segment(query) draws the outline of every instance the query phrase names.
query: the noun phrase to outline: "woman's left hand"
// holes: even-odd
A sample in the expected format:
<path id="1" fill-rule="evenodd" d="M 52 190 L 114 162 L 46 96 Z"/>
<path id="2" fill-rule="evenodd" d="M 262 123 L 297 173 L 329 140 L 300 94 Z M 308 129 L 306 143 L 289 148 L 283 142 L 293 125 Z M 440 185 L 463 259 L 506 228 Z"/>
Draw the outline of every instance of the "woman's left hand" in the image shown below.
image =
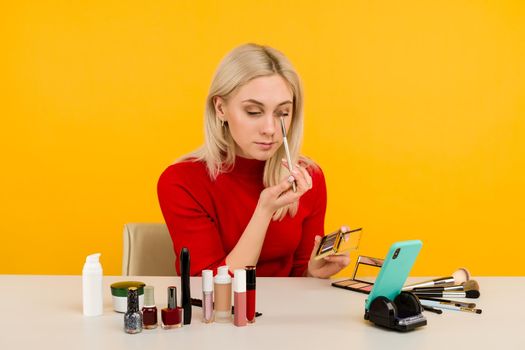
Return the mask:
<path id="1" fill-rule="evenodd" d="M 314 258 L 322 237 L 317 235 L 315 238 L 315 242 L 308 265 L 307 276 L 310 276 L 320 278 L 328 278 L 335 274 L 344 268 L 349 265 L 350 261 L 349 253 L 327 256 L 318 260 Z"/>

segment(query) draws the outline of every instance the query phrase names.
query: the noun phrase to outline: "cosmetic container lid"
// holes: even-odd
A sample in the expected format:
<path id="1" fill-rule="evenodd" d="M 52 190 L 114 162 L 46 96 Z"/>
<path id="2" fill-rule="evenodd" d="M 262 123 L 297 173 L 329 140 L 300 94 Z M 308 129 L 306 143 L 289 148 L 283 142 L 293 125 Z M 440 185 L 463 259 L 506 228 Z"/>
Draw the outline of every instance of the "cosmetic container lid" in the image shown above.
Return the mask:
<path id="1" fill-rule="evenodd" d="M 121 282 L 116 282 L 112 284 L 111 285 L 111 292 L 113 296 L 120 297 L 127 297 L 128 293 L 128 288 L 132 287 L 136 287 L 138 290 L 138 294 L 139 296 L 143 294 L 144 294 L 144 288 L 145 284 L 144 282 L 136 281 L 123 281 Z"/>
<path id="2" fill-rule="evenodd" d="M 205 292 L 213 292 L 213 271 L 211 270 L 202 270 L 202 291 Z"/>
<path id="3" fill-rule="evenodd" d="M 245 267 L 246 273 L 246 284 L 248 289 L 255 289 L 256 283 L 256 267 L 254 266 L 247 266 Z"/>
<path id="4" fill-rule="evenodd" d="M 217 275 L 215 277 L 215 283 L 220 284 L 226 284 L 231 283 L 231 277 L 229 274 L 229 268 L 226 264 L 225 266 L 222 266 L 217 269 L 218 271 Z"/>
<path id="5" fill-rule="evenodd" d="M 168 289 L 168 309 L 173 309 L 177 308 L 177 288 L 174 286 L 169 286 Z"/>
<path id="6" fill-rule="evenodd" d="M 234 292 L 246 292 L 246 270 L 242 269 L 236 269 L 234 272 L 234 279 L 233 286 Z"/>
<path id="7" fill-rule="evenodd" d="M 155 306 L 154 295 L 154 287 L 149 285 L 148 285 L 144 287 L 144 306 L 148 306 L 149 307 Z"/>

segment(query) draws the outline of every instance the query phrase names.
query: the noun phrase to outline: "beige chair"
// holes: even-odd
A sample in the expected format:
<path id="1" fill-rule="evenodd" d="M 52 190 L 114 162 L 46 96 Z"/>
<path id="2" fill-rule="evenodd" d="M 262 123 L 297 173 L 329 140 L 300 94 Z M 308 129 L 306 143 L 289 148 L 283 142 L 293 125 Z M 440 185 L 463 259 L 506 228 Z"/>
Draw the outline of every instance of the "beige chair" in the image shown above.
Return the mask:
<path id="1" fill-rule="evenodd" d="M 162 223 L 129 223 L 124 226 L 123 237 L 123 251 L 122 276 L 128 276 L 132 275 L 139 276 L 176 276 L 175 261 L 176 258 L 174 253 L 172 241 L 166 225 Z"/>

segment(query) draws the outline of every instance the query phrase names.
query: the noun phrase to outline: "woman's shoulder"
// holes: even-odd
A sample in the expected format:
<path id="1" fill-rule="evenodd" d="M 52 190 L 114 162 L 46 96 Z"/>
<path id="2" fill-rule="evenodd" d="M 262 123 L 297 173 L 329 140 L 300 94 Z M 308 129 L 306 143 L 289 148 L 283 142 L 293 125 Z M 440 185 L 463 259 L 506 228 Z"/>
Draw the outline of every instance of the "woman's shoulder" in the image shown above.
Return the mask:
<path id="1" fill-rule="evenodd" d="M 184 160 L 175 162 L 167 167 L 162 173 L 159 179 L 159 185 L 164 184 L 168 184 L 172 185 L 177 184 L 183 185 L 202 184 L 202 181 L 209 181 L 210 179 L 207 172 L 206 163 L 203 161 L 196 158 L 189 158 Z"/>

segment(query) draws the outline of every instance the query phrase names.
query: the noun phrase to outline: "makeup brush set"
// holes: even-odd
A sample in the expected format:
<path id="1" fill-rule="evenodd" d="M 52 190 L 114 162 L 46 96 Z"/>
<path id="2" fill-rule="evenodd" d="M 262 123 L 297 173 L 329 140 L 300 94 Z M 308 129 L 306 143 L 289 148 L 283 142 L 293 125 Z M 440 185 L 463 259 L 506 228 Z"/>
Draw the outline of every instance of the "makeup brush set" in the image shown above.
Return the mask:
<path id="1" fill-rule="evenodd" d="M 480 294 L 478 281 L 472 279 L 469 271 L 465 268 L 459 268 L 450 276 L 412 284 L 403 286 L 402 290 L 411 292 L 418 297 L 422 305 L 425 310 L 437 313 L 441 313 L 441 309 L 446 309 L 481 314 L 482 310 L 476 308 L 476 303 L 451 300 L 448 298 L 465 298 L 474 299 L 479 298 Z"/>
<path id="2" fill-rule="evenodd" d="M 480 297 L 480 290 L 478 282 L 471 278 L 469 271 L 465 268 L 459 268 L 451 276 L 438 278 L 430 280 L 407 285 L 402 288 L 402 291 L 409 292 L 417 296 L 424 310 L 440 314 L 442 313 L 442 309 L 469 312 L 480 314 L 482 310 L 476 308 L 475 302 L 467 302 L 450 299 L 459 298 L 476 299 Z M 332 286 L 353 291 L 360 293 L 369 294 L 375 284 L 370 277 L 360 277 L 360 271 L 364 269 L 370 275 L 370 268 L 381 268 L 383 264 L 383 259 L 364 256 L 359 256 L 353 273 L 352 278 L 333 282 Z"/>

